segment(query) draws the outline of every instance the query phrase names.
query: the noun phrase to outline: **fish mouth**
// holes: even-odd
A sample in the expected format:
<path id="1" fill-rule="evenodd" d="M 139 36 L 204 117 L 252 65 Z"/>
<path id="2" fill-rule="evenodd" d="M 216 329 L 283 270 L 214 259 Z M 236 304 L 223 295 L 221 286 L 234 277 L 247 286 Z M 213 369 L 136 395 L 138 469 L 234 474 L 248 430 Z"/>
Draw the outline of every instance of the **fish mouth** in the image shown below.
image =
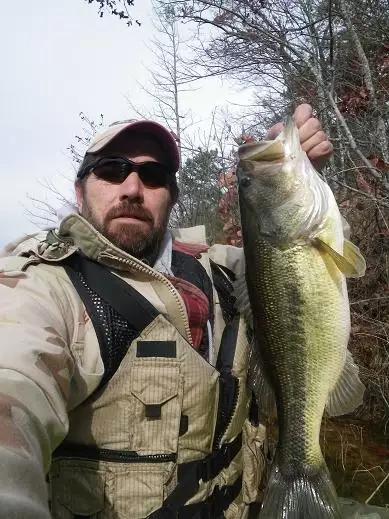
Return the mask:
<path id="1" fill-rule="evenodd" d="M 279 139 L 271 141 L 263 141 L 245 144 L 241 145 L 238 150 L 239 159 L 243 161 L 256 161 L 260 162 L 265 161 L 265 162 L 282 161 L 285 159 L 285 148 L 283 140 Z"/>

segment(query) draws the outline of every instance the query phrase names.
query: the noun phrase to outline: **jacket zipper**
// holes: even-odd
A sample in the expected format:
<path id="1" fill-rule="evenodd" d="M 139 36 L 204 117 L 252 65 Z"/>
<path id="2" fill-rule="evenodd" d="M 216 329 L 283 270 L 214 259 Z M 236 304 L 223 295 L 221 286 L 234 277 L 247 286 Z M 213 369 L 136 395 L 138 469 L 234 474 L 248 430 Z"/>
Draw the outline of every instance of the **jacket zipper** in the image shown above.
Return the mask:
<path id="1" fill-rule="evenodd" d="M 120 451 L 102 448 L 93 447 L 82 445 L 66 445 L 58 448 L 53 454 L 53 460 L 66 459 L 73 459 L 99 461 L 126 463 L 152 463 L 175 462 L 177 458 L 176 453 L 168 454 L 159 454 L 143 455 L 133 451 Z"/>
<path id="2" fill-rule="evenodd" d="M 215 429 L 216 432 L 213 444 L 213 450 L 221 447 L 222 445 L 221 441 L 231 422 L 236 409 L 239 393 L 239 386 L 238 379 L 230 374 L 229 376 L 233 382 L 233 391 L 232 402 L 224 401 L 219 415 Z"/>
<path id="3" fill-rule="evenodd" d="M 102 259 L 107 258 L 124 264 L 140 272 L 146 273 L 150 275 L 156 279 L 160 281 L 167 287 L 174 298 L 178 306 L 180 312 L 180 316 L 183 318 L 185 332 L 188 340 L 191 344 L 192 342 L 191 332 L 185 308 L 179 295 L 174 287 L 167 278 L 158 272 L 145 265 L 141 264 L 130 259 L 125 259 L 106 253 L 101 253 L 99 257 Z"/>

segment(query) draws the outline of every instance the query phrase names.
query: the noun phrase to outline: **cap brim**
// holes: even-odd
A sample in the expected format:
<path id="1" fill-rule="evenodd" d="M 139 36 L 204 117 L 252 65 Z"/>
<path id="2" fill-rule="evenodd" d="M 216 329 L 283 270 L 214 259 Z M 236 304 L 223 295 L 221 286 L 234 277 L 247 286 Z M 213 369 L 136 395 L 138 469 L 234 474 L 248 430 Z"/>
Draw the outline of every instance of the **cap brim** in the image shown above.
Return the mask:
<path id="1" fill-rule="evenodd" d="M 132 131 L 138 131 L 152 135 L 161 145 L 164 152 L 168 155 L 170 164 L 174 168 L 174 172 L 178 171 L 180 162 L 179 151 L 176 140 L 172 133 L 159 123 L 148 120 L 134 120 L 113 124 L 101 133 L 96 135 L 86 153 L 91 154 L 95 154 L 102 150 L 118 136 L 128 131 L 130 140 Z"/>

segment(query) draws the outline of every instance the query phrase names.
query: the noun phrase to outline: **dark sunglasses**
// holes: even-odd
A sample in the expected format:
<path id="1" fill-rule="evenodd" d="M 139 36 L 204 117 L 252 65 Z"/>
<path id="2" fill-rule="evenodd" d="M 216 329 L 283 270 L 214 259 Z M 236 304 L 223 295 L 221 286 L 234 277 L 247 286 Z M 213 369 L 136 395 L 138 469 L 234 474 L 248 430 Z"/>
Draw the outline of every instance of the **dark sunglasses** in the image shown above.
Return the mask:
<path id="1" fill-rule="evenodd" d="M 142 183 L 148 187 L 165 187 L 173 183 L 175 178 L 174 174 L 169 167 L 164 164 L 157 162 L 149 161 L 138 163 L 124 157 L 118 156 L 113 157 L 101 157 L 78 173 L 78 178 L 84 178 L 88 173 L 92 173 L 99 178 L 112 183 L 121 183 L 133 172 L 137 172 Z"/>

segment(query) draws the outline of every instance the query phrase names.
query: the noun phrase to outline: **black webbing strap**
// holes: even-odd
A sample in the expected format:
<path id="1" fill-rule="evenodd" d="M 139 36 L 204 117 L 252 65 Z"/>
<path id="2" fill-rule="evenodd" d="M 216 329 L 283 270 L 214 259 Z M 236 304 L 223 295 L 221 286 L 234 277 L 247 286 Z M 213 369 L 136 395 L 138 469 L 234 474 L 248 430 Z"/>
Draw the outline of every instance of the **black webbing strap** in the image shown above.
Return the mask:
<path id="1" fill-rule="evenodd" d="M 215 366 L 218 371 L 224 374 L 231 373 L 234 361 L 240 322 L 239 315 L 235 315 L 226 325 L 223 331 L 220 349 L 218 355 L 217 361 Z"/>
<path id="2" fill-rule="evenodd" d="M 214 451 L 204 459 L 181 464 L 178 465 L 178 481 L 177 485 L 170 495 L 165 500 L 161 508 L 149 516 L 148 519 L 167 519 L 176 518 L 187 501 L 196 494 L 199 488 L 199 484 L 201 480 L 205 482 L 215 478 L 223 469 L 229 466 L 231 462 L 241 449 L 242 443 L 242 434 L 239 434 L 232 442 L 224 444 L 218 449 Z"/>
<path id="3" fill-rule="evenodd" d="M 125 351 L 112 353 L 107 347 L 105 334 L 102 328 L 101 318 L 87 286 L 125 319 L 136 337 L 160 314 L 149 301 L 131 286 L 114 274 L 107 268 L 77 253 L 64 260 L 63 266 L 84 304 L 93 324 L 99 343 L 102 359 L 106 369 L 102 382 L 106 383 L 116 370 L 125 354 Z"/>
<path id="4" fill-rule="evenodd" d="M 233 281 L 235 281 L 235 274 L 227 268 L 220 265 L 210 260 L 210 263 L 212 271 L 212 275 L 214 286 L 218 294 L 220 304 L 222 311 L 223 317 L 226 323 L 230 321 L 237 315 L 237 311 L 235 307 L 236 299 L 234 295 L 233 285 Z"/>
<path id="5" fill-rule="evenodd" d="M 219 383 L 219 399 L 213 446 L 214 450 L 221 442 L 221 440 L 233 416 L 239 396 L 239 381 L 232 373 L 232 369 L 235 355 L 239 325 L 239 316 L 235 316 L 225 327 L 223 333 L 216 364 L 216 369 L 220 372 Z"/>
<path id="6" fill-rule="evenodd" d="M 149 301 L 136 290 L 105 267 L 85 257 L 78 254 L 74 254 L 66 260 L 65 267 L 69 266 L 76 270 L 82 274 L 87 284 L 103 299 L 108 303 L 135 328 L 142 330 L 155 319 L 159 313 Z"/>

